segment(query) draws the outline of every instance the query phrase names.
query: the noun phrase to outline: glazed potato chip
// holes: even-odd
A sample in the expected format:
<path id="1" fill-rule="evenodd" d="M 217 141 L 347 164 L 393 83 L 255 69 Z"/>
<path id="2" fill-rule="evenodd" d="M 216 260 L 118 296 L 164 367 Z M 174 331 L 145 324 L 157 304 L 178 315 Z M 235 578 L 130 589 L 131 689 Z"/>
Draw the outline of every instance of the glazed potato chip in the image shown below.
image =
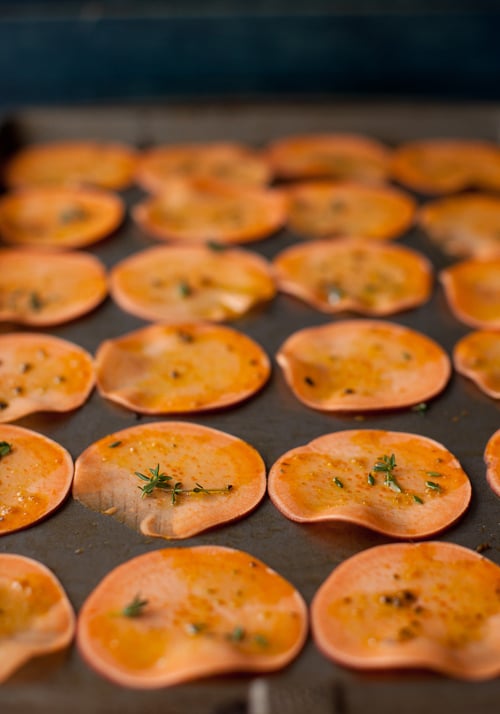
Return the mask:
<path id="1" fill-rule="evenodd" d="M 179 322 L 197 319 L 219 321 L 231 320 L 249 312 L 255 305 L 271 300 L 276 292 L 275 282 L 268 262 L 256 254 L 234 249 L 213 249 L 209 247 L 192 245 L 188 246 L 159 246 L 133 255 L 115 266 L 110 275 L 110 287 L 113 298 L 123 309 L 147 320 L 167 322 Z"/>
<path id="2" fill-rule="evenodd" d="M 103 239 L 116 230 L 123 220 L 124 208 L 121 199 L 113 194 L 96 189 L 60 187 L 54 188 L 26 188 L 0 197 L 0 235 L 6 242 L 15 246 L 50 250 L 79 248 L 93 244 Z"/>
<path id="3" fill-rule="evenodd" d="M 274 233 L 284 225 L 286 218 L 286 203 L 284 195 L 278 190 L 244 188 L 204 179 L 171 179 L 164 187 L 163 192 L 137 205 L 133 211 L 133 216 L 140 228 L 152 236 L 161 240 L 195 243 L 218 242 L 232 244 L 246 243 L 260 240 Z"/>
<path id="4" fill-rule="evenodd" d="M 28 414 L 43 411 L 66 412 L 81 406 L 87 399 L 93 389 L 95 378 L 92 358 L 85 350 L 71 342 L 45 334 L 33 333 L 8 333 L 0 335 L 0 423 L 13 421 Z"/>
<path id="5" fill-rule="evenodd" d="M 311 621 L 314 638 L 319 649 L 329 658 L 345 666 L 361 669 L 425 668 L 453 677 L 466 680 L 483 680 L 495 677 L 500 673 L 500 567 L 477 553 L 455 544 L 442 542 L 411 544 L 397 543 L 370 548 L 350 558 L 337 567 L 319 589 L 312 602 Z"/>
<path id="6" fill-rule="evenodd" d="M 246 553 L 228 548 L 208 545 L 189 548 L 171 548 L 147 553 L 120 565 L 104 578 L 86 600 L 79 616 L 77 631 L 78 647 L 86 662 L 100 674 L 120 685 L 143 689 L 157 688 L 230 672 L 265 672 L 284 668 L 300 651 L 307 635 L 307 611 L 303 599 L 293 586 L 261 561 Z"/>
<path id="7" fill-rule="evenodd" d="M 254 509 L 263 497 L 266 489 L 266 471 L 264 463 L 258 452 L 242 440 L 228 434 L 199 425 L 176 422 L 161 422 L 128 428 L 101 439 L 86 449 L 77 460 L 72 495 L 90 509 L 107 514 L 146 535 L 172 539 L 187 538 L 218 525 L 241 518 Z"/>
<path id="8" fill-rule="evenodd" d="M 461 339 L 455 346 L 453 356 L 454 365 L 457 371 L 470 379 L 486 394 L 496 399 L 500 399 L 500 333 L 493 331 L 483 330 L 470 333 Z"/>
<path id="9" fill-rule="evenodd" d="M 469 259 L 453 265 L 440 272 L 440 278 L 450 310 L 457 319 L 470 326 L 487 330 L 500 330 L 500 258 L 491 260 Z"/>
<path id="10" fill-rule="evenodd" d="M 261 389 L 270 376 L 270 361 L 260 346 L 244 334 L 227 327 L 205 323 L 182 323 L 178 325 L 153 325 L 103 343 L 96 353 L 97 385 L 101 395 L 139 413 L 158 414 L 196 412 L 228 406 L 246 399 Z"/>
<path id="11" fill-rule="evenodd" d="M 71 643 L 75 629 L 75 616 L 69 600 L 60 583 L 51 571 L 39 562 L 21 555 L 0 553 L 0 683 L 4 682 L 18 669 L 30 659 L 63 649 Z"/>
<path id="12" fill-rule="evenodd" d="M 303 446 L 292 449 L 279 458 L 272 467 L 269 476 L 269 494 L 276 507 L 289 519 L 304 523 L 344 521 L 360 525 L 396 538 L 406 539 L 427 537 L 443 530 L 457 520 L 467 508 L 471 495 L 471 486 L 467 476 L 454 456 L 441 444 L 425 437 L 413 434 L 375 430 L 350 430 L 324 435 Z"/>
<path id="13" fill-rule="evenodd" d="M 410 228 L 414 219 L 415 205 L 413 198 L 394 188 L 363 185 L 359 183 L 337 183 L 325 182 L 306 182 L 293 185 L 287 189 L 289 201 L 289 224 L 292 230 L 298 234 L 310 238 L 322 238 L 339 236 L 355 236 L 373 240 L 384 241 L 396 238 Z"/>
<path id="14" fill-rule="evenodd" d="M 488 482 L 495 494 L 500 497 L 500 428 L 492 436 L 489 440 L 486 447 L 484 457 L 487 468 L 486 475 Z"/>
<path id="15" fill-rule="evenodd" d="M 326 313 L 335 313 L 348 310 L 366 315 L 389 315 L 422 304 L 429 299 L 432 287 L 432 267 L 425 257 L 403 246 L 378 244 L 353 238 L 333 241 L 316 241 L 298 244 L 284 250 L 275 257 L 273 264 L 276 271 L 279 289 L 303 300 L 314 307 Z"/>
<path id="16" fill-rule="evenodd" d="M 48 326 L 60 324 L 74 319 L 92 310 L 103 301 L 107 293 L 107 283 L 105 269 L 101 262 L 92 255 L 79 252 L 47 253 L 43 251 L 31 250 L 6 250 L 0 250 L 0 321 L 37 326 Z"/>
<path id="17" fill-rule="evenodd" d="M 280 348 L 276 357 L 288 384 L 297 398 L 309 407 L 327 411 L 352 412 L 402 408 L 424 402 L 442 391 L 449 380 L 451 369 L 449 358 L 441 347 L 428 337 L 409 328 L 385 321 L 359 319 L 341 321 L 301 330 L 291 335 Z"/>

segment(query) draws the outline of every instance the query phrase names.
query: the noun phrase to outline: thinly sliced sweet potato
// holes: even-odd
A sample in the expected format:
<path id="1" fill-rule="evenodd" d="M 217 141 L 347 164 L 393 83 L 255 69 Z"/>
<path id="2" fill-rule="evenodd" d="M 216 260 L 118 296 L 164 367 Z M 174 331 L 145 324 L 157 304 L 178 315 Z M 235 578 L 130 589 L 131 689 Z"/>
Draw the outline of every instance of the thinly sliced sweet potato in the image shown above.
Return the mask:
<path id="1" fill-rule="evenodd" d="M 487 467 L 486 476 L 489 485 L 496 495 L 500 497 L 500 428 L 492 435 L 487 444 L 484 455 L 484 459 Z"/>
<path id="2" fill-rule="evenodd" d="M 24 189 L 7 194 L 0 199 L 0 236 L 8 243 L 16 246 L 49 250 L 79 248 L 96 243 L 109 235 L 118 228 L 123 219 L 124 211 L 123 203 L 118 196 L 98 189 L 61 187 L 53 188 L 37 188 Z"/>
<path id="3" fill-rule="evenodd" d="M 493 143 L 469 140 L 434 139 L 407 143 L 400 146 L 393 154 L 391 164 L 391 175 L 400 183 L 416 191 L 426 194 L 445 194 L 457 192 L 469 188 L 480 188 L 486 190 L 500 190 L 500 149 Z"/>
<path id="4" fill-rule="evenodd" d="M 388 174 L 390 151 L 379 142 L 363 136 L 348 134 L 315 134 L 311 135 L 292 136 L 277 140 L 268 147 L 269 158 L 276 173 L 281 178 L 292 179 L 328 177 L 338 179 L 346 179 L 374 183 L 386 181 Z"/>
<path id="5" fill-rule="evenodd" d="M 155 247 L 131 256 L 115 266 L 110 275 L 110 287 L 113 298 L 123 309 L 145 319 L 170 323 L 195 319 L 222 321 L 233 319 L 251 310 L 255 305 L 272 299 L 276 291 L 275 282 L 269 263 L 256 254 L 236 249 L 213 249 L 209 247 L 192 245 L 188 246 L 165 246 Z"/>
<path id="6" fill-rule="evenodd" d="M 93 388 L 95 379 L 93 362 L 91 357 L 84 349 L 71 342 L 45 334 L 33 333 L 10 333 L 0 335 L 0 423 L 12 421 L 31 413 L 42 411 L 65 412 L 81 406 L 87 399 Z"/>
<path id="7" fill-rule="evenodd" d="M 88 447 L 76 461 L 73 496 L 89 508 L 107 514 L 146 535 L 172 539 L 180 539 L 190 537 L 218 525 L 241 518 L 254 509 L 263 497 L 266 489 L 266 471 L 264 462 L 256 450 L 245 442 L 231 435 L 199 425 L 177 422 L 159 422 L 129 428 L 106 437 Z"/>
<path id="8" fill-rule="evenodd" d="M 334 313 L 349 310 L 366 315 L 388 315 L 422 304 L 429 299 L 432 287 L 432 266 L 425 257 L 403 246 L 381 244 L 350 238 L 333 241 L 316 241 L 298 244 L 284 250 L 276 256 L 273 263 L 276 271 L 279 289 L 303 300 L 323 312 Z"/>
<path id="9" fill-rule="evenodd" d="M 348 667 L 364 669 L 425 668 L 464 680 L 483 680 L 500 675 L 500 567 L 475 552 L 451 543 L 430 542 L 414 544 L 389 544 L 368 549 L 348 559 L 334 570 L 317 592 L 312 602 L 311 621 L 314 638 L 319 649 L 329 658 Z"/>
<path id="10" fill-rule="evenodd" d="M 172 178 L 196 178 L 213 179 L 244 187 L 257 187 L 266 185 L 271 179 L 271 168 L 264 155 L 241 144 L 214 142 L 212 143 L 200 143 L 157 146 L 142 153 L 138 164 L 136 178 L 137 183 L 145 189 L 155 193 L 161 193 Z"/>
<path id="11" fill-rule="evenodd" d="M 208 545 L 189 548 L 173 548 L 147 553 L 122 564 L 105 577 L 87 599 L 80 613 L 77 629 L 77 645 L 86 662 L 102 675 L 123 686 L 145 689 L 163 687 L 209 676 L 242 671 L 266 672 L 284 668 L 301 650 L 307 634 L 307 610 L 301 596 L 291 584 L 262 562 L 246 553 L 228 548 Z"/>
<path id="12" fill-rule="evenodd" d="M 311 238 L 322 238 L 340 236 L 354 236 L 372 240 L 384 241 L 396 238 L 404 233 L 412 224 L 416 205 L 413 198 L 399 190 L 391 187 L 370 186 L 352 182 L 314 182 L 310 181 L 293 185 L 286 190 L 289 200 L 289 223 L 292 230 L 300 235 Z"/>
<path id="13" fill-rule="evenodd" d="M 488 194 L 478 193 L 471 193 L 447 197 L 428 203 L 422 207 L 418 215 L 418 220 L 420 224 L 434 242 L 447 254 L 451 256 L 482 258 L 500 258 L 500 198 Z"/>
<path id="14" fill-rule="evenodd" d="M 139 413 L 158 414 L 170 414 L 203 411 L 235 404 L 251 396 L 265 384 L 270 374 L 270 361 L 259 345 L 242 333 L 224 326 L 206 323 L 181 323 L 177 325 L 152 325 L 113 340 L 108 340 L 101 344 L 96 355 L 97 385 L 101 395 Z"/>
<path id="15" fill-rule="evenodd" d="M 126 188 L 132 181 L 136 169 L 137 155 L 133 149 L 122 144 L 87 141 L 61 141 L 28 146 L 16 154 L 6 167 L 4 178 L 7 185 L 12 188 L 33 186 L 42 187 L 77 185 L 86 185 L 115 190 Z"/>
<path id="16" fill-rule="evenodd" d="M 92 310 L 103 301 L 107 293 L 107 283 L 105 269 L 101 262 L 92 255 L 80 252 L 48 253 L 43 251 L 31 250 L 6 250 L 0 250 L 0 321 L 37 326 L 47 326 L 60 324 L 74 319 Z"/>
<path id="17" fill-rule="evenodd" d="M 0 553 L 0 683 L 5 681 L 18 669 L 30 659 L 64 649 L 72 642 L 75 629 L 75 616 L 69 600 L 60 583 L 51 571 L 39 562 L 21 555 Z"/>
<path id="18" fill-rule="evenodd" d="M 470 326 L 487 330 L 500 330 L 500 257 L 496 259 L 469 259 L 453 265 L 441 271 L 439 276 L 449 308 L 455 317 L 462 322 Z"/>
<path id="19" fill-rule="evenodd" d="M 0 429 L 0 535 L 25 528 L 37 522 L 55 510 L 65 499 L 70 489 L 73 476 L 73 462 L 68 452 L 60 445 L 43 435 L 21 427 L 3 424 Z"/>
<path id="20" fill-rule="evenodd" d="M 462 338 L 455 346 L 453 354 L 454 367 L 458 372 L 472 380 L 486 394 L 496 399 L 500 399 L 500 332 L 483 330 L 470 333 Z"/>
<path id="21" fill-rule="evenodd" d="M 286 219 L 286 200 L 284 194 L 279 190 L 243 188 L 206 179 L 171 179 L 165 186 L 163 192 L 135 206 L 133 216 L 140 227 L 149 234 L 161 240 L 197 243 L 210 241 L 233 244 L 246 243 L 260 240 L 272 234 L 282 227 Z"/>
<path id="22" fill-rule="evenodd" d="M 471 486 L 467 476 L 454 456 L 441 444 L 425 437 L 413 434 L 375 430 L 349 430 L 324 435 L 305 445 L 287 452 L 274 463 L 269 474 L 269 494 L 276 507 L 289 519 L 304 523 L 344 521 L 361 525 L 396 538 L 408 539 L 428 537 L 443 530 L 457 520 L 467 508 L 471 495 Z"/>
<path id="23" fill-rule="evenodd" d="M 401 408 L 423 402 L 440 393 L 448 382 L 451 370 L 450 360 L 442 348 L 428 337 L 409 328 L 385 321 L 360 319 L 342 321 L 300 330 L 290 336 L 279 349 L 277 359 L 287 382 L 297 398 L 309 407 L 326 411 L 353 412 Z"/>

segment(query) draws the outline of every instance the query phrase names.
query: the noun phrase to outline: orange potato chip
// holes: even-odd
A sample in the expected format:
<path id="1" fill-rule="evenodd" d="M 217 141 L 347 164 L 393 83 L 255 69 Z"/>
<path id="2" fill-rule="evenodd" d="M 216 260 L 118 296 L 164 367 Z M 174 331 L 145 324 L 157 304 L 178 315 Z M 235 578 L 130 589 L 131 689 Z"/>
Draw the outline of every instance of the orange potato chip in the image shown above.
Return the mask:
<path id="1" fill-rule="evenodd" d="M 73 476 L 73 463 L 70 455 L 63 447 L 45 436 L 24 428 L 3 424 L 0 429 L 0 535 L 25 528 L 39 521 L 55 510 L 65 499 L 70 489 Z"/>
<path id="2" fill-rule="evenodd" d="M 263 460 L 255 449 L 240 439 L 225 433 L 199 425 L 177 422 L 159 422 L 129 428 L 106 437 L 88 447 L 77 459 L 72 496 L 88 507 L 99 512 L 108 514 L 144 535 L 173 539 L 188 538 L 215 526 L 241 518 L 254 509 L 264 496 L 266 488 L 266 469 Z"/>
<path id="3" fill-rule="evenodd" d="M 92 358 L 85 350 L 71 342 L 45 334 L 33 333 L 9 333 L 0 335 L 0 423 L 12 421 L 29 414 L 41 411 L 63 412 L 77 408 L 85 402 L 93 389 L 95 378 Z"/>
<path id="4" fill-rule="evenodd" d="M 270 376 L 270 363 L 268 357 L 258 344 L 242 333 L 228 327 L 206 323 L 183 323 L 176 325 L 152 325 L 101 344 L 96 355 L 97 385 L 101 395 L 139 413 L 154 414 L 170 414 L 202 411 L 228 406 L 244 400 L 260 390 Z"/>
<path id="5" fill-rule="evenodd" d="M 301 596 L 291 584 L 266 565 L 249 554 L 229 548 L 209 545 L 190 548 L 171 548 L 147 553 L 122 564 L 104 578 L 86 600 L 80 613 L 77 628 L 77 641 L 80 652 L 88 664 L 102 675 L 120 685 L 143 689 L 163 687 L 219 674 L 244 671 L 265 672 L 283 668 L 300 652 L 307 635 L 307 609 Z"/>
<path id="6" fill-rule="evenodd" d="M 209 241 L 234 244 L 258 241 L 272 234 L 282 227 L 286 219 L 286 201 L 282 192 L 276 190 L 252 188 L 244 188 L 204 179 L 171 179 L 164 187 L 163 192 L 135 206 L 133 216 L 140 228 L 160 240 L 205 243 Z"/>
<path id="7" fill-rule="evenodd" d="M 444 269 L 439 276 L 449 308 L 455 317 L 462 322 L 473 327 L 494 330 L 500 329 L 500 257 L 496 259 L 485 260 L 475 259 L 466 260 Z"/>
<path id="8" fill-rule="evenodd" d="M 114 300 L 125 310 L 147 320 L 167 322 L 176 322 L 197 319 L 220 321 L 231 320 L 248 312 L 256 305 L 272 299 L 277 291 L 269 263 L 257 254 L 235 249 L 214 249 L 203 246 L 191 245 L 187 246 L 160 246 L 143 251 L 125 259 L 115 266 L 110 275 L 110 288 Z"/>
<path id="9" fill-rule="evenodd" d="M 52 250 L 68 248 L 79 248 L 96 243 L 109 235 L 118 228 L 123 219 L 124 209 L 121 199 L 116 195 L 96 189 L 80 188 L 40 188 L 36 187 L 23 189 L 0 197 L 0 236 L 8 243 L 18 246 Z"/>
<path id="10" fill-rule="evenodd" d="M 500 567 L 477 553 L 455 544 L 442 542 L 411 544 L 398 543 L 374 547 L 353 556 L 337 567 L 318 590 L 312 602 L 311 621 L 314 638 L 319 649 L 329 658 L 345 666 L 362 669 L 425 668 L 463 680 L 483 680 L 500 675 Z"/>
<path id="11" fill-rule="evenodd" d="M 339 183 L 325 182 L 305 182 L 290 186 L 287 190 L 289 201 L 289 226 L 297 234 L 312 238 L 322 238 L 338 236 L 352 236 L 381 241 L 391 240 L 401 235 L 412 226 L 416 204 L 413 198 L 393 187 L 372 186 L 347 182 Z"/>
<path id="12" fill-rule="evenodd" d="M 5 681 L 18 669 L 30 659 L 63 649 L 71 643 L 75 629 L 75 616 L 69 600 L 60 583 L 51 571 L 39 562 L 21 555 L 0 553 L 0 683 Z"/>
<path id="13" fill-rule="evenodd" d="M 74 319 L 92 310 L 103 301 L 107 293 L 107 283 L 105 269 L 101 262 L 91 254 L 72 252 L 50 253 L 34 250 L 12 250 L 2 249 L 0 253 L 0 321 L 37 326 L 57 325 Z"/>
<path id="14" fill-rule="evenodd" d="M 486 475 L 489 485 L 496 495 L 500 497 L 500 428 L 492 435 L 487 444 L 485 451 L 484 458 L 487 468 Z"/>
<path id="15" fill-rule="evenodd" d="M 7 165 L 4 176 L 6 185 L 11 188 L 24 187 L 57 187 L 80 184 L 115 190 L 124 189 L 132 182 L 136 167 L 137 155 L 133 149 L 122 144 L 87 141 L 60 141 L 48 143 L 31 145 L 18 152 Z"/>
<path id="16" fill-rule="evenodd" d="M 366 315 L 387 315 L 420 305 L 429 299 L 432 287 L 432 266 L 426 258 L 418 253 L 402 246 L 381 244 L 350 238 L 333 241 L 316 241 L 298 244 L 287 248 L 276 256 L 273 262 L 276 272 L 279 289 L 303 300 L 314 307 L 326 313 L 334 313 L 349 310 Z"/>
<path id="17" fill-rule="evenodd" d="M 276 507 L 289 519 L 303 523 L 347 521 L 393 537 L 406 539 L 427 537 L 443 530 L 456 521 L 467 508 L 471 495 L 471 485 L 467 476 L 454 456 L 441 444 L 425 437 L 413 434 L 375 430 L 349 430 L 324 435 L 303 446 L 288 451 L 275 462 L 269 473 L 269 494 Z"/>
<path id="18" fill-rule="evenodd" d="M 500 333 L 492 331 L 483 330 L 470 333 L 462 338 L 455 346 L 453 356 L 454 366 L 457 371 L 470 379 L 486 394 L 496 399 L 500 399 Z"/>
<path id="19" fill-rule="evenodd" d="M 288 384 L 297 398 L 309 407 L 327 411 L 351 412 L 402 408 L 424 402 L 442 391 L 449 380 L 451 369 L 449 358 L 442 348 L 428 337 L 409 328 L 385 321 L 357 319 L 341 321 L 299 330 L 287 339 L 277 353 L 277 360 Z"/>

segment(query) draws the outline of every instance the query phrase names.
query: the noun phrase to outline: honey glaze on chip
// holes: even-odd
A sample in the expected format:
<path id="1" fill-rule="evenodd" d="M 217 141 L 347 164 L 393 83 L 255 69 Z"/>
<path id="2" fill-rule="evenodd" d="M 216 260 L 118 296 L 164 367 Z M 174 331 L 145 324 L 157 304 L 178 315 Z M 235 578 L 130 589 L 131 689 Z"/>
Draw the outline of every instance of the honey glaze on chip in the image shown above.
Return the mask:
<path id="1" fill-rule="evenodd" d="M 494 259 L 472 259 L 461 261 L 441 271 L 440 278 L 448 305 L 451 311 L 458 320 L 473 327 L 494 330 L 500 330 L 500 258 Z"/>

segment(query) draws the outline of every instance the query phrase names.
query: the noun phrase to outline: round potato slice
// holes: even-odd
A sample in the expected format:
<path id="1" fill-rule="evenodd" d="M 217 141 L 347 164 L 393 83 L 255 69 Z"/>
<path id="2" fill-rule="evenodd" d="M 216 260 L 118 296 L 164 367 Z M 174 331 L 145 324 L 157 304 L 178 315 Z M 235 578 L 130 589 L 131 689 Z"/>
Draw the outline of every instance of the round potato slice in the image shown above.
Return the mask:
<path id="1" fill-rule="evenodd" d="M 311 622 L 315 641 L 320 650 L 329 658 L 348 667 L 364 669 L 424 668 L 464 680 L 484 680 L 500 674 L 500 567 L 475 552 L 451 543 L 430 542 L 413 544 L 397 543 L 370 548 L 350 558 L 337 567 L 320 588 L 312 601 Z"/>
<path id="2" fill-rule="evenodd" d="M 135 254 L 115 266 L 110 275 L 110 287 L 113 298 L 123 309 L 147 320 L 167 322 L 177 322 L 196 319 L 219 321 L 231 320 L 248 312 L 256 305 L 272 299 L 276 291 L 275 282 L 268 262 L 256 254 L 234 249 L 213 249 L 209 247 L 192 245 L 188 246 L 160 246 Z"/>
<path id="3" fill-rule="evenodd" d="M 289 223 L 292 231 L 309 238 L 322 238 L 338 236 L 353 236 L 382 241 L 391 240 L 403 234 L 412 224 L 416 205 L 412 197 L 395 188 L 371 186 L 347 182 L 339 183 L 325 182 L 305 182 L 294 185 L 287 189 L 289 200 Z"/>
<path id="4" fill-rule="evenodd" d="M 185 144 L 157 146 L 143 153 L 137 166 L 136 182 L 145 189 L 154 193 L 162 192 L 172 178 L 197 178 L 212 179 L 243 187 L 257 187 L 266 185 L 271 180 L 271 168 L 264 156 L 240 144 L 215 142 L 211 143 Z"/>
<path id="5" fill-rule="evenodd" d="M 96 355 L 97 385 L 101 395 L 139 413 L 160 414 L 195 412 L 224 407 L 240 402 L 257 392 L 270 377 L 270 361 L 259 345 L 242 333 L 228 327 L 206 323 L 182 323 L 178 325 L 153 325 L 101 344 Z"/>
<path id="6" fill-rule="evenodd" d="M 500 150 L 494 143 L 466 140 L 433 139 L 422 141 L 410 142 L 401 146 L 393 153 L 391 165 L 392 176 L 400 183 L 416 191 L 426 194 L 445 194 L 457 192 L 469 188 L 478 188 L 486 190 L 500 190 Z"/>
<path id="7" fill-rule="evenodd" d="M 392 537 L 405 539 L 427 537 L 443 530 L 457 520 L 467 508 L 471 495 L 471 486 L 467 476 L 454 456 L 441 444 L 425 437 L 413 434 L 375 430 L 348 430 L 325 435 L 286 453 L 272 466 L 269 476 L 269 494 L 276 507 L 289 519 L 304 523 L 345 521 L 363 526 Z"/>
<path id="8" fill-rule="evenodd" d="M 77 460 L 72 495 L 90 509 L 110 515 L 145 535 L 173 539 L 188 538 L 215 526 L 241 518 L 254 509 L 263 497 L 266 489 L 266 471 L 264 463 L 258 452 L 242 440 L 225 433 L 199 425 L 177 422 L 160 422 L 126 429 L 102 439 L 88 447 Z"/>
<path id="9" fill-rule="evenodd" d="M 70 489 L 73 476 L 73 463 L 69 454 L 63 447 L 43 435 L 21 427 L 3 424 L 0 431 L 0 535 L 25 528 L 37 522 L 55 510 L 65 499 Z"/>
<path id="10" fill-rule="evenodd" d="M 301 330 L 291 335 L 280 348 L 277 359 L 287 382 L 297 398 L 308 406 L 319 410 L 345 412 L 395 409 L 424 402 L 442 391 L 449 380 L 451 369 L 450 360 L 442 348 L 427 336 L 408 328 L 389 322 L 373 320 L 347 320 Z"/>
<path id="11" fill-rule="evenodd" d="M 63 587 L 51 571 L 39 562 L 21 555 L 0 553 L 0 683 L 5 681 L 18 669 L 30 659 L 64 649 L 71 643 L 75 630 L 75 615 Z"/>
<path id="12" fill-rule="evenodd" d="M 45 334 L 31 333 L 9 333 L 0 335 L 0 423 L 12 421 L 29 414 L 41 411 L 65 412 L 77 408 L 85 402 L 93 389 L 95 378 L 92 358 L 85 350 L 71 342 Z"/>
<path id="13" fill-rule="evenodd" d="M 350 238 L 333 241 L 316 241 L 294 245 L 278 254 L 273 262 L 276 272 L 279 289 L 303 300 L 314 307 L 326 313 L 335 313 L 348 310 L 366 315 L 387 315 L 420 305 L 429 299 L 432 287 L 432 266 L 425 257 L 403 246 L 377 244 L 372 242 Z"/>
<path id="14" fill-rule="evenodd" d="M 190 548 L 173 548 L 147 553 L 122 564 L 105 577 L 87 599 L 79 615 L 77 641 L 82 656 L 97 672 L 120 685 L 144 689 L 163 687 L 222 673 L 245 671 L 265 672 L 283 668 L 300 652 L 307 634 L 307 611 L 303 599 L 293 586 L 265 564 L 247 553 L 224 547 L 207 545 Z"/>
<path id="15" fill-rule="evenodd" d="M 447 255 L 460 257 L 487 258 L 500 258 L 500 198 L 485 194 L 465 194 L 443 198 L 429 203 L 422 207 L 419 213 L 418 218 L 420 224 L 430 237 Z"/>
<path id="16" fill-rule="evenodd" d="M 6 185 L 12 188 L 33 186 L 40 187 L 64 186 L 81 184 L 114 190 L 124 189 L 132 182 L 136 167 L 137 155 L 133 149 L 122 144 L 87 141 L 61 141 L 28 146 L 16 154 L 7 165 L 4 177 Z"/>
<path id="17" fill-rule="evenodd" d="M 205 179 L 172 179 L 165 185 L 162 193 L 143 202 L 134 208 L 133 217 L 144 231 L 161 240 L 197 243 L 209 241 L 234 244 L 258 241 L 272 234 L 282 227 L 286 219 L 286 201 L 282 192 L 276 190 L 243 188 Z"/>
<path id="18" fill-rule="evenodd" d="M 486 447 L 484 457 L 487 468 L 486 475 L 488 482 L 495 494 L 500 497 L 500 429 L 495 432 L 489 440 Z"/>
<path id="19" fill-rule="evenodd" d="M 27 250 L 0 250 L 0 261 L 2 268 L 0 275 L 0 321 L 37 326 L 48 326 L 60 324 L 74 319 L 89 312 L 103 301 L 107 293 L 107 283 L 105 269 L 101 262 L 90 254 L 72 252 L 47 254 L 45 251 Z"/>
<path id="20" fill-rule="evenodd" d="M 470 379 L 486 394 L 496 399 L 500 399 L 500 333 L 492 331 L 484 330 L 470 333 L 461 339 L 455 346 L 453 356 L 454 366 L 457 371 Z"/>
<path id="21" fill-rule="evenodd" d="M 441 271 L 439 277 L 443 287 L 448 305 L 454 316 L 462 322 L 470 326 L 487 330 L 500 330 L 500 258 L 496 259 L 485 260 L 471 259 L 453 265 Z"/>
<path id="22" fill-rule="evenodd" d="M 118 228 L 123 219 L 124 209 L 122 201 L 116 195 L 96 189 L 60 187 L 56 188 L 27 188 L 6 195 L 0 199 L 0 234 L 5 242 L 18 246 L 51 250 L 69 248 L 79 248 L 96 243 L 109 235 Z"/>
<path id="23" fill-rule="evenodd" d="M 387 180 L 390 154 L 389 150 L 377 141 L 363 136 L 347 134 L 315 134 L 287 137 L 273 142 L 268 149 L 268 156 L 277 175 L 284 179 L 322 178 L 349 179 L 366 182 L 382 182 Z"/>

